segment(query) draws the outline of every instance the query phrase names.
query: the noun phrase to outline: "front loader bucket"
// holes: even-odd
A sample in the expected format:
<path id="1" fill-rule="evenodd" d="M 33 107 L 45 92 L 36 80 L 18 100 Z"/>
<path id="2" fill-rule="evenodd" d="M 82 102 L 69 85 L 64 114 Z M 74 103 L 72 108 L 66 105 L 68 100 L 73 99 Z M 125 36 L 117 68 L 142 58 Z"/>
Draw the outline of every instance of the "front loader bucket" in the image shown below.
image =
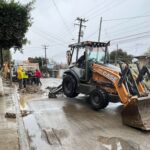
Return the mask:
<path id="1" fill-rule="evenodd" d="M 129 126 L 130 126 L 144 130 L 150 130 L 150 97 L 142 97 L 135 100 L 133 100 L 126 106 L 125 106 L 122 112 L 122 115 L 123 123 Z"/>

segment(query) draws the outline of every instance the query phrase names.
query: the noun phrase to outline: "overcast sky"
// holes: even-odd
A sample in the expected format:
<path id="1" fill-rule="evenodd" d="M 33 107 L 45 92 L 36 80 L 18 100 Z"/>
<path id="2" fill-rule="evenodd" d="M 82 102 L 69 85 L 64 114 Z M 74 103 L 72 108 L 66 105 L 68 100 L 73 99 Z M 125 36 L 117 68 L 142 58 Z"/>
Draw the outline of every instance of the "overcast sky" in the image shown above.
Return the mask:
<path id="1" fill-rule="evenodd" d="M 13 55 L 13 59 L 25 60 L 29 57 L 41 56 L 44 57 L 44 51 L 42 45 L 48 45 L 47 53 L 47 57 L 55 60 L 61 62 L 65 62 L 65 56 L 68 44 L 77 41 L 78 26 L 74 26 L 74 23 L 77 23 L 76 18 L 78 17 L 82 17 L 88 20 L 85 24 L 87 28 L 83 28 L 84 34 L 83 40 L 92 40 L 97 41 L 98 37 L 98 31 L 99 27 L 100 17 L 103 17 L 102 26 L 101 41 L 107 41 L 111 40 L 110 51 L 116 49 L 117 45 L 129 53 L 135 55 L 139 55 L 145 52 L 150 46 L 150 0 L 36 0 L 35 7 L 31 14 L 33 21 L 32 27 L 30 27 L 28 32 L 26 35 L 30 43 L 23 47 L 25 53 L 21 54 L 18 52 Z M 26 3 L 30 0 L 18 0 L 22 3 Z"/>

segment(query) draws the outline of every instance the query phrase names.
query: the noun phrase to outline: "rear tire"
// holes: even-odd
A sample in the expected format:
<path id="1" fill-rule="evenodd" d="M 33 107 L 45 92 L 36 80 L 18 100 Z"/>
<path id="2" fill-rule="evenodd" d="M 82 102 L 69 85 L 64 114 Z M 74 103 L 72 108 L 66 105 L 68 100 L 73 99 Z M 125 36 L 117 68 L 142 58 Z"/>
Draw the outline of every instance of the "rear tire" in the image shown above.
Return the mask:
<path id="1" fill-rule="evenodd" d="M 78 94 L 76 91 L 77 87 L 77 83 L 74 77 L 70 75 L 66 75 L 63 80 L 62 86 L 64 94 L 65 95 L 68 97 L 72 98 L 77 96 Z"/>
<path id="2" fill-rule="evenodd" d="M 106 94 L 104 92 L 97 89 L 96 89 L 92 91 L 90 95 L 90 103 L 93 109 L 95 110 L 104 109 L 106 107 L 108 107 L 106 106 L 110 103 L 109 102 L 106 98 Z"/>

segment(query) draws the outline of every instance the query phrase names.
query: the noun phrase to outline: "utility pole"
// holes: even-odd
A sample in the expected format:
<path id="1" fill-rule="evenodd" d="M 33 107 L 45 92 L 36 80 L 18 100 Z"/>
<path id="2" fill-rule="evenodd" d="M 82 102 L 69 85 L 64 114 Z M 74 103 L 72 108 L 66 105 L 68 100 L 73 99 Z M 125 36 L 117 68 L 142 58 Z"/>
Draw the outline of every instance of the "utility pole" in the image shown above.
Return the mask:
<path id="1" fill-rule="evenodd" d="M 98 38 L 98 42 L 100 42 L 101 33 L 102 23 L 102 16 L 100 19 L 99 32 Z"/>
<path id="2" fill-rule="evenodd" d="M 99 31 L 98 38 L 98 42 L 100 42 L 101 31 L 102 25 L 102 16 L 100 19 Z M 98 60 L 99 47 L 97 47 L 97 58 Z"/>
<path id="3" fill-rule="evenodd" d="M 46 74 L 47 72 L 47 53 L 48 45 L 43 45 L 43 48 L 45 52 L 45 58 L 46 70 Z"/>
<path id="4" fill-rule="evenodd" d="M 86 27 L 86 26 L 82 24 L 86 22 L 89 21 L 84 18 L 77 17 L 77 19 L 76 20 L 80 23 L 74 25 L 78 25 L 79 27 L 78 39 L 78 43 L 80 43 L 81 39 L 81 36 L 84 36 L 81 34 L 82 28 L 82 27 Z M 77 52 L 76 61 L 78 58 L 79 48 L 78 47 Z"/>

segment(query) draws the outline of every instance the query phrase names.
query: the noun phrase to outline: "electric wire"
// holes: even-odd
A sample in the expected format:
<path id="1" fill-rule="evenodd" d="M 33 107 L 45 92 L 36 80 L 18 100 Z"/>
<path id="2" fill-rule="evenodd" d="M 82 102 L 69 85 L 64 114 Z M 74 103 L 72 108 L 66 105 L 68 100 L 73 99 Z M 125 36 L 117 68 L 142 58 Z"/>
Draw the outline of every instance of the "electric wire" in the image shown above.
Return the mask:
<path id="1" fill-rule="evenodd" d="M 65 44 L 69 44 L 68 43 L 67 41 L 64 41 L 58 38 L 48 34 L 46 34 L 42 31 L 33 29 L 33 31 L 31 31 L 38 35 L 43 37 L 45 39 L 49 41 L 52 41 L 56 43 L 57 42 L 58 42 L 65 45 Z"/>
<path id="2" fill-rule="evenodd" d="M 34 28 L 38 30 L 37 31 L 41 32 L 42 33 L 45 35 L 47 35 L 47 36 L 52 38 L 58 41 L 60 41 L 66 43 L 68 42 L 64 41 L 64 38 L 59 35 L 56 35 L 56 34 L 45 31 L 43 31 L 37 27 Z"/>
<path id="3" fill-rule="evenodd" d="M 67 45 L 63 43 L 65 42 L 59 41 L 60 42 L 62 43 L 56 43 L 58 42 L 58 40 L 51 39 L 51 38 L 45 35 L 41 34 L 42 33 L 35 31 L 37 32 L 32 31 L 33 33 L 38 35 L 38 37 L 39 37 L 46 40 L 51 43 L 54 43 L 60 44 L 65 46 Z M 52 42 L 52 41 L 53 41 L 54 42 Z M 57 41 L 57 42 L 56 42 L 56 41 Z"/>
<path id="4" fill-rule="evenodd" d="M 132 26 L 127 26 L 124 28 L 119 29 L 121 30 L 117 30 L 117 28 L 114 29 L 116 30 L 111 29 L 110 32 L 109 32 L 106 27 L 105 31 L 106 29 L 109 34 L 113 34 L 113 36 L 115 32 L 115 34 L 115 36 L 117 32 L 117 34 L 117 35 L 121 33 L 125 33 L 123 32 L 128 33 L 130 30 L 131 32 L 136 30 L 139 29 L 143 29 L 141 28 L 145 29 L 145 27 L 149 27 L 149 24 L 146 24 L 150 22 L 147 22 L 143 21 L 145 22 L 140 22 L 140 24 L 135 23 L 137 24 Z M 89 38 L 95 35 L 96 34 L 97 34 L 99 29 L 97 29 L 97 30 L 93 32 L 89 35 L 87 37 Z M 105 33 L 102 33 L 102 36 L 105 37 Z M 122 32 L 118 32 L 116 31 L 120 31 Z M 113 32 L 111 31 L 115 31 Z M 146 26 L 143 26 L 144 25 Z"/>
<path id="5" fill-rule="evenodd" d="M 125 36 L 112 39 L 109 41 L 114 41 L 124 39 L 135 36 L 139 35 L 144 34 L 150 33 L 150 31 L 144 31 L 146 32 L 142 32 L 138 33 Z"/>
<path id="6" fill-rule="evenodd" d="M 98 17 L 102 16 L 102 14 L 104 14 L 105 13 L 105 14 L 107 13 L 110 12 L 111 9 L 115 8 L 124 2 L 121 1 L 116 1 L 116 3 L 112 3 L 111 5 L 109 5 L 109 7 L 107 8 L 105 7 L 106 9 L 103 10 L 103 11 L 98 11 L 95 13 L 95 15 L 91 16 L 88 18 L 90 21 L 97 18 Z M 106 12 L 106 13 L 105 12 Z M 101 15 L 100 15 L 101 14 Z"/>
<path id="7" fill-rule="evenodd" d="M 127 34 L 132 32 L 132 33 L 137 31 L 138 30 L 144 30 L 148 28 L 149 28 L 150 24 L 144 24 L 146 25 L 138 24 L 137 25 L 132 27 L 131 29 L 131 27 L 127 27 L 121 30 L 121 32 L 109 32 L 109 35 L 113 35 L 114 36 L 118 35 Z M 106 35 L 102 34 L 103 37 L 106 37 L 104 36 Z M 142 26 L 141 27 L 141 25 L 142 25 Z"/>
<path id="8" fill-rule="evenodd" d="M 126 20 L 124 21 L 129 20 L 140 19 L 141 18 L 150 17 L 150 13 L 149 15 L 137 16 L 129 17 L 121 18 L 107 19 L 103 19 L 103 21 L 117 21 Z"/>
<path id="9" fill-rule="evenodd" d="M 120 32 L 120 31 L 126 31 L 132 29 L 132 28 L 134 29 L 137 28 L 138 25 L 140 27 L 140 26 L 143 27 L 143 25 L 145 25 L 145 24 L 148 25 L 148 23 L 150 23 L 149 21 L 139 22 L 139 23 L 138 22 L 135 22 L 134 24 L 131 25 L 127 25 L 127 26 L 121 26 L 121 24 L 118 26 L 116 25 L 115 28 L 110 28 L 110 29 L 109 28 L 105 28 L 105 30 L 107 30 L 107 32 L 109 32 L 109 33 L 118 33 L 118 30 Z M 109 30 L 111 31 L 109 32 Z M 126 29 L 128 29 L 126 30 Z M 124 25 L 124 24 L 123 25 Z M 108 30 L 109 29 L 109 30 Z"/>
<path id="10" fill-rule="evenodd" d="M 63 23 L 65 27 L 67 32 L 69 33 L 67 34 L 71 36 L 73 34 L 72 33 L 69 28 L 67 24 L 60 11 L 57 5 L 54 0 L 52 0 L 53 4 L 56 9 L 57 12 Z M 71 35 L 70 35 L 70 34 L 71 34 Z"/>
<path id="11" fill-rule="evenodd" d="M 150 36 L 150 34 L 141 36 L 136 37 L 132 37 L 127 39 L 120 39 L 119 41 L 119 39 L 115 41 L 116 40 L 112 40 L 111 45 L 121 43 L 128 43 L 138 40 L 142 38 L 142 39 L 147 38 L 149 38 Z"/>
<path id="12" fill-rule="evenodd" d="M 96 10 L 95 8 L 91 14 L 86 16 L 86 18 L 87 18 L 91 19 L 92 17 L 93 16 L 98 13 L 102 12 L 103 11 L 107 8 L 115 4 L 116 3 L 112 0 L 113 1 L 105 1 L 107 2 L 103 4 L 105 5 L 101 5 L 103 6 L 98 8 L 98 6 Z M 119 0 L 115 1 L 117 2 Z"/>
<path id="13" fill-rule="evenodd" d="M 92 14 L 96 11 L 101 9 L 105 7 L 104 6 L 109 4 L 108 1 L 104 0 L 102 2 L 91 8 L 87 11 L 82 14 L 82 16 L 85 16 L 86 18 Z M 100 4 L 100 8 L 99 6 Z M 111 0 L 111 2 L 112 2 L 112 1 Z"/>

